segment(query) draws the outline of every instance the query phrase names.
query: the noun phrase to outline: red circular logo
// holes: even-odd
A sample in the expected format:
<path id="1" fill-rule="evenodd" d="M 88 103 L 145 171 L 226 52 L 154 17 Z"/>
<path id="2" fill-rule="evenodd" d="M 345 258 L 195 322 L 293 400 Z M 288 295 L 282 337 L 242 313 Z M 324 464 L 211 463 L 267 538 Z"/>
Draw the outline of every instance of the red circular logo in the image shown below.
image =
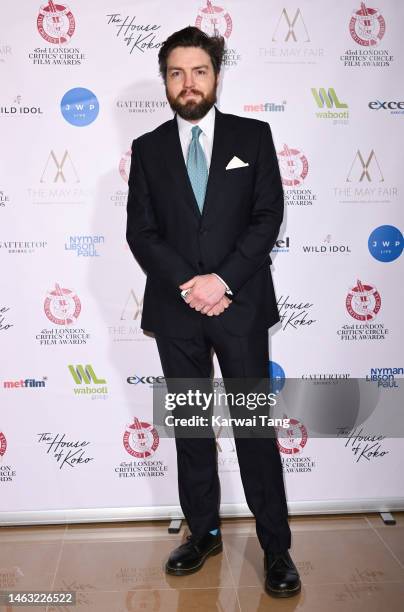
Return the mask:
<path id="1" fill-rule="evenodd" d="M 80 300 L 74 291 L 61 287 L 57 284 L 55 284 L 55 289 L 48 292 L 44 304 L 44 310 L 47 317 L 50 321 L 58 325 L 70 325 L 75 323 L 81 311 L 81 304 Z"/>
<path id="2" fill-rule="evenodd" d="M 378 9 L 370 8 L 366 8 L 365 3 L 361 3 L 361 8 L 353 13 L 349 25 L 349 29 L 351 36 L 356 43 L 362 46 L 377 46 L 384 35 L 386 27 L 384 17 L 379 13 Z"/>
<path id="3" fill-rule="evenodd" d="M 54 44 L 65 44 L 69 42 L 73 35 L 75 30 L 75 20 L 73 15 L 68 7 L 51 1 L 41 6 L 37 19 L 37 26 L 39 34 L 48 42 Z"/>
<path id="4" fill-rule="evenodd" d="M 145 458 L 151 456 L 157 448 L 159 444 L 159 437 L 155 428 L 150 424 L 146 422 L 141 422 L 138 418 L 134 417 L 133 423 L 126 428 L 123 438 L 124 447 L 129 454 L 137 458 Z"/>
<path id="5" fill-rule="evenodd" d="M 307 159 L 303 153 L 297 149 L 293 149 L 284 144 L 284 148 L 277 154 L 282 181 L 285 186 L 292 187 L 297 187 L 302 184 L 307 176 L 309 167 Z"/>
<path id="6" fill-rule="evenodd" d="M 291 418 L 289 427 L 287 429 L 279 427 L 276 427 L 277 434 L 277 442 L 280 452 L 287 454 L 295 454 L 300 453 L 307 443 L 308 436 L 306 427 L 301 422 L 296 419 Z"/>
<path id="7" fill-rule="evenodd" d="M 130 150 L 125 153 L 122 156 L 120 160 L 119 167 L 119 171 L 120 175 L 125 182 L 128 183 L 129 177 L 130 166 L 131 158 L 131 150 Z"/>
<path id="8" fill-rule="evenodd" d="M 199 12 L 195 22 L 195 26 L 203 31 L 210 36 L 224 36 L 226 39 L 230 37 L 232 30 L 232 20 L 229 14 L 221 7 L 212 5 L 211 1 L 207 0 L 206 7 L 199 9 Z"/>
<path id="9" fill-rule="evenodd" d="M 1 431 L 0 433 L 0 457 L 4 456 L 5 453 L 7 448 L 7 442 L 5 436 Z"/>
<path id="10" fill-rule="evenodd" d="M 349 314 L 355 319 L 361 321 L 370 321 L 375 319 L 381 307 L 381 296 L 375 287 L 365 284 L 364 285 L 359 279 L 356 286 L 351 288 L 346 298 L 346 307 Z"/>

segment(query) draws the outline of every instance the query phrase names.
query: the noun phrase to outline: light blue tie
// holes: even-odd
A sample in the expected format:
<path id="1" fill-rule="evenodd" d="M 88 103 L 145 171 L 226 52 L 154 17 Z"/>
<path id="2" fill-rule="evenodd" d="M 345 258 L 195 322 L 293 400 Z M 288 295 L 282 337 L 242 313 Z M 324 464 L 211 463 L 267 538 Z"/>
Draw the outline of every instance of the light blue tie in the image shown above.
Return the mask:
<path id="1" fill-rule="evenodd" d="M 191 131 L 192 133 L 192 139 L 188 148 L 187 161 L 187 170 L 198 206 L 201 213 L 203 208 L 208 178 L 208 169 L 206 159 L 201 145 L 199 141 L 199 135 L 203 132 L 199 126 L 194 126 Z"/>

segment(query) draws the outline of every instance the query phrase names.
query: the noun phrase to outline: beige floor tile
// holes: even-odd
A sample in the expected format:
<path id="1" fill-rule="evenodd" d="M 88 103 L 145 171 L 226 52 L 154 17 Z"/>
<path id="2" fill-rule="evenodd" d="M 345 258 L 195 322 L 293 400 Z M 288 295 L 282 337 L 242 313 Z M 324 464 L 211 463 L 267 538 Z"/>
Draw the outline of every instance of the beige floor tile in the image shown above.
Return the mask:
<path id="1" fill-rule="evenodd" d="M 178 536 L 175 542 L 163 540 L 128 542 L 130 541 L 108 542 L 82 539 L 81 541 L 66 541 L 63 547 L 55 584 L 55 588 L 61 588 L 65 585 L 82 584 L 82 590 L 106 590 L 119 591 L 134 588 L 215 588 L 232 586 L 231 576 L 226 558 L 223 554 L 208 558 L 204 565 L 203 570 L 188 576 L 168 576 L 164 570 L 164 564 L 171 550 L 180 544 L 182 540 Z"/>
<path id="2" fill-rule="evenodd" d="M 126 540 L 130 541 L 145 540 L 149 539 L 155 541 L 156 539 L 171 540 L 174 544 L 180 536 L 177 534 L 169 534 L 168 529 L 169 521 L 149 521 L 145 522 L 135 521 L 130 522 L 108 523 L 74 524 L 68 525 L 65 537 L 65 541 L 76 541 L 82 539 L 105 541 L 109 541 L 113 540 L 118 541 Z"/>
<path id="3" fill-rule="evenodd" d="M 396 525 L 391 527 L 391 529 L 382 528 L 376 530 L 379 535 L 386 544 L 388 548 L 392 551 L 404 568 L 404 525 L 400 526 Z M 404 603 L 403 608 L 404 610 Z"/>
<path id="4" fill-rule="evenodd" d="M 5 590 L 31 590 L 35 591 L 42 590 L 49 590 L 53 580 L 62 545 L 62 540 L 57 540 L 53 542 L 43 541 L 29 541 L 25 542 L 19 541 L 10 541 L 4 542 L 0 541 L 0 589 Z"/>
<path id="5" fill-rule="evenodd" d="M 133 589 L 119 592 L 85 591 L 79 592 L 77 598 L 77 604 L 72 610 L 79 612 L 211 612 L 239 612 L 236 593 L 233 588 L 221 588 L 219 589 Z M 49 608 L 48 612 L 59 612 L 58 608 Z"/>
<path id="6" fill-rule="evenodd" d="M 371 530 L 360 530 L 304 532 L 294 534 L 291 555 L 299 570 L 303 583 L 308 584 L 315 584 L 339 582 L 349 582 L 359 578 L 366 582 L 404 581 L 404 571 L 382 543 L 376 533 Z M 237 586 L 258 586 L 262 584 L 263 578 L 263 553 L 256 538 L 234 537 L 225 541 L 225 545 L 232 573 Z"/>
<path id="7" fill-rule="evenodd" d="M 32 541 L 38 542 L 39 541 L 59 541 L 63 539 L 66 531 L 66 525 L 46 525 L 36 526 L 30 526 L 0 527 L 0 544 L 7 542 L 15 542 L 19 541 L 23 542 Z"/>
<path id="8" fill-rule="evenodd" d="M 237 589 L 242 612 L 290 612 L 294 611 L 307 612 L 403 612 L 404 583 L 389 583 L 367 584 L 347 583 L 336 585 L 311 585 L 303 586 L 301 593 L 296 596 L 285 599 L 275 599 L 268 595 L 259 588 L 255 587 Z"/>
<path id="9" fill-rule="evenodd" d="M 373 527 L 380 529 L 380 528 L 391 529 L 395 527 L 395 526 L 385 524 L 378 513 L 370 514 L 365 515 L 367 519 Z M 398 526 L 404 527 L 404 512 L 392 512 Z"/>

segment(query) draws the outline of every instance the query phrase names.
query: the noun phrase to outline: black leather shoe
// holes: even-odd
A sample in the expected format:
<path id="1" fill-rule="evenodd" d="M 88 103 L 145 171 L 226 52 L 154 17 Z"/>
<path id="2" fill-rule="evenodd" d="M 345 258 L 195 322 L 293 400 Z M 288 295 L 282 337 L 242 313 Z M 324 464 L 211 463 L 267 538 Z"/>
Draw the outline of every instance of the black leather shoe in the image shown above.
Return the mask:
<path id="1" fill-rule="evenodd" d="M 300 592 L 301 588 L 301 584 L 299 574 L 296 567 L 293 562 L 288 551 L 281 553 L 272 553 L 268 551 L 265 554 L 264 560 L 265 578 L 265 589 L 268 594 L 277 597 L 290 597 Z"/>
<path id="2" fill-rule="evenodd" d="M 187 541 L 172 551 L 166 564 L 165 569 L 168 574 L 179 575 L 187 575 L 201 569 L 207 557 L 215 555 L 221 552 L 223 548 L 221 535 L 219 531 L 218 535 L 214 535 L 209 533 L 201 538 L 196 538 L 191 535 L 187 537 Z"/>

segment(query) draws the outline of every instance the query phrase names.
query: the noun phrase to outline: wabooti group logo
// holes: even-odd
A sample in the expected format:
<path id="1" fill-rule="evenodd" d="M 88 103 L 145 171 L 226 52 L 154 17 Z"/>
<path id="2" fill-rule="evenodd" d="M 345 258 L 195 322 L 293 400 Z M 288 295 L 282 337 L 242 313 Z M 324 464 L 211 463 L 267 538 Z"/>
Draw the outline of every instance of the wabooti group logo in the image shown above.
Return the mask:
<path id="1" fill-rule="evenodd" d="M 304 152 L 297 148 L 284 144 L 282 149 L 278 151 L 277 155 L 281 176 L 282 182 L 285 187 L 284 191 L 285 201 L 289 206 L 306 206 L 311 205 L 317 200 L 317 196 L 310 189 L 303 186 L 309 172 L 309 163 L 307 157 Z"/>

